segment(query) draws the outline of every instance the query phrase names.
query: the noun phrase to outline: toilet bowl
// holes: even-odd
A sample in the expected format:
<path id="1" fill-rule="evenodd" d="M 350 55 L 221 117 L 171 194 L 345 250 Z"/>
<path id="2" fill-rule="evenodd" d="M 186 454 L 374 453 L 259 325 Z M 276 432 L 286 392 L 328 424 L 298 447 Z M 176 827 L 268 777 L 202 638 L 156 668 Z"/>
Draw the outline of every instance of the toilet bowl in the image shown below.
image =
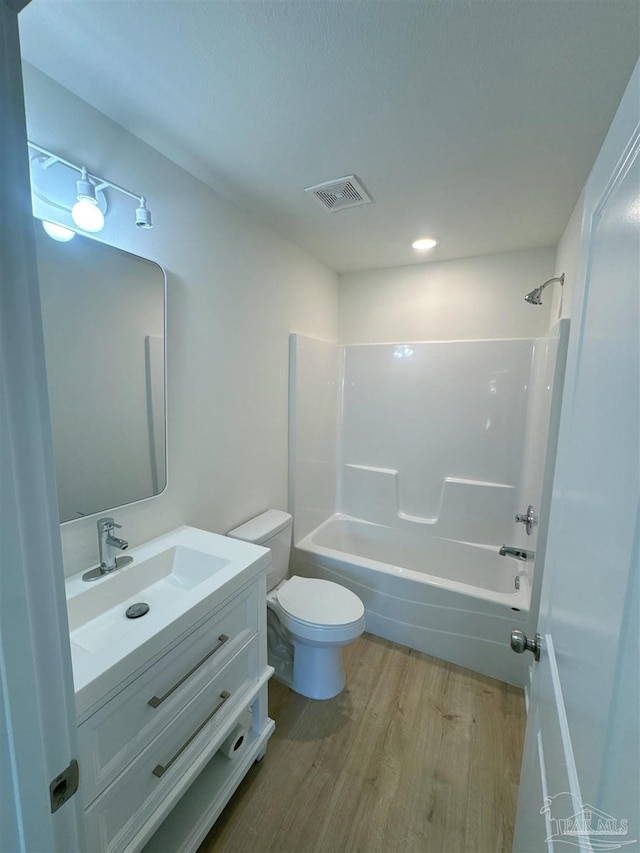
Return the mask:
<path id="1" fill-rule="evenodd" d="M 270 510 L 227 533 L 231 537 L 272 548 L 272 567 L 267 577 L 267 627 L 269 663 L 275 668 L 275 676 L 300 694 L 313 699 L 329 699 L 340 693 L 346 684 L 341 648 L 357 639 L 365 630 L 364 607 L 358 596 L 338 584 L 325 580 L 295 576 L 286 579 L 291 544 L 292 518 L 290 514 L 275 510 Z"/>

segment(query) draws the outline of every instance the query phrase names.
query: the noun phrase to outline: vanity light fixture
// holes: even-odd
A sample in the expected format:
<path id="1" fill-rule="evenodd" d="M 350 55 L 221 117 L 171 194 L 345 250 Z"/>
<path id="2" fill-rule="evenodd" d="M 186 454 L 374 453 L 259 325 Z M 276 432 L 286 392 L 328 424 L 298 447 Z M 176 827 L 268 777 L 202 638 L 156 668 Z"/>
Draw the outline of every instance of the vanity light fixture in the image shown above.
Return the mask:
<path id="1" fill-rule="evenodd" d="M 104 226 L 104 217 L 107 207 L 104 190 L 109 189 L 115 190 L 135 200 L 138 205 L 135 209 L 135 222 L 137 226 L 147 229 L 152 228 L 151 213 L 147 207 L 145 197 L 107 179 L 88 172 L 85 166 L 79 166 L 63 158 L 38 144 L 29 141 L 27 146 L 39 155 L 32 159 L 32 185 L 34 194 L 46 204 L 64 211 L 66 216 L 70 212 L 72 220 L 79 229 L 94 233 L 100 231 Z M 36 162 L 40 169 L 45 171 L 58 164 L 81 174 L 76 183 L 75 202 L 61 203 L 59 199 L 51 199 L 50 190 L 38 189 L 34 176 L 34 166 Z M 48 234 L 58 240 L 70 240 L 71 236 L 60 237 L 64 231 L 73 232 L 55 223 L 47 223 L 55 226 L 56 237 L 48 227 L 44 226 Z"/>
<path id="2" fill-rule="evenodd" d="M 427 251 L 432 249 L 439 243 L 438 239 L 427 237 L 416 239 L 412 244 L 412 248 L 418 251 Z"/>

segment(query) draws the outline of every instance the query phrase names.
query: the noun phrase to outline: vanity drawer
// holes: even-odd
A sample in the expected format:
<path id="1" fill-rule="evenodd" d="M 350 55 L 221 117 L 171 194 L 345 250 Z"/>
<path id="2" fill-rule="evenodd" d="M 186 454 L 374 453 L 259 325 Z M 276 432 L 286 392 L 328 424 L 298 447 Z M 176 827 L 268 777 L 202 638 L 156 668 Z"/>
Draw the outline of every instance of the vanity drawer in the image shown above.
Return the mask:
<path id="1" fill-rule="evenodd" d="M 131 764 L 124 773 L 99 796 L 85 812 L 88 849 L 105 852 L 125 850 L 129 841 L 163 802 L 168 792 L 181 785 L 189 785 L 183 777 L 194 764 L 204 765 L 220 744 L 223 727 L 239 717 L 246 707 L 259 676 L 259 640 L 256 636 L 177 715 L 170 725 L 157 736 Z"/>
<path id="2" fill-rule="evenodd" d="M 229 602 L 83 723 L 78 727 L 82 773 L 81 788 L 84 805 L 88 806 L 177 715 L 180 711 L 220 670 L 223 665 L 256 634 L 258 619 L 258 598 L 256 585 L 252 585 Z"/>

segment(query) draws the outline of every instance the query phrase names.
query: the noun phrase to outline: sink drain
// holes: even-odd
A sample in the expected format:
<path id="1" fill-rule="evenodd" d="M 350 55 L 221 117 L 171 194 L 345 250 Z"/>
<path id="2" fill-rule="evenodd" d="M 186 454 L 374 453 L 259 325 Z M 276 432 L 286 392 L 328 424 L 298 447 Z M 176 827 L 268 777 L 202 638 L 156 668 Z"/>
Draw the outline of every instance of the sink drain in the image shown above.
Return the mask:
<path id="1" fill-rule="evenodd" d="M 148 613 L 150 608 L 148 604 L 144 602 L 133 603 L 126 611 L 127 618 L 134 619 L 139 618 L 143 616 Z"/>

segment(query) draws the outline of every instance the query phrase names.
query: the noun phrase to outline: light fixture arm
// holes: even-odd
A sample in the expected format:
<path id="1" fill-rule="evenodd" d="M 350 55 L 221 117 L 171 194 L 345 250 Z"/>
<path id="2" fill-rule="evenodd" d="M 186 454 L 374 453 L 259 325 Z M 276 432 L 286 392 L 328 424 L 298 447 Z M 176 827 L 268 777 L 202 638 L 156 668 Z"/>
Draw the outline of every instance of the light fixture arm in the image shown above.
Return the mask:
<path id="1" fill-rule="evenodd" d="M 43 168 L 47 168 L 56 163 L 60 163 L 80 173 L 83 179 L 88 179 L 94 186 L 94 192 L 98 192 L 107 188 L 115 190 L 135 200 L 144 207 L 146 203 L 145 197 L 139 193 L 136 193 L 118 184 L 98 175 L 88 172 L 84 166 L 80 166 L 31 141 L 28 141 L 28 146 L 35 151 L 49 158 L 42 164 Z"/>

